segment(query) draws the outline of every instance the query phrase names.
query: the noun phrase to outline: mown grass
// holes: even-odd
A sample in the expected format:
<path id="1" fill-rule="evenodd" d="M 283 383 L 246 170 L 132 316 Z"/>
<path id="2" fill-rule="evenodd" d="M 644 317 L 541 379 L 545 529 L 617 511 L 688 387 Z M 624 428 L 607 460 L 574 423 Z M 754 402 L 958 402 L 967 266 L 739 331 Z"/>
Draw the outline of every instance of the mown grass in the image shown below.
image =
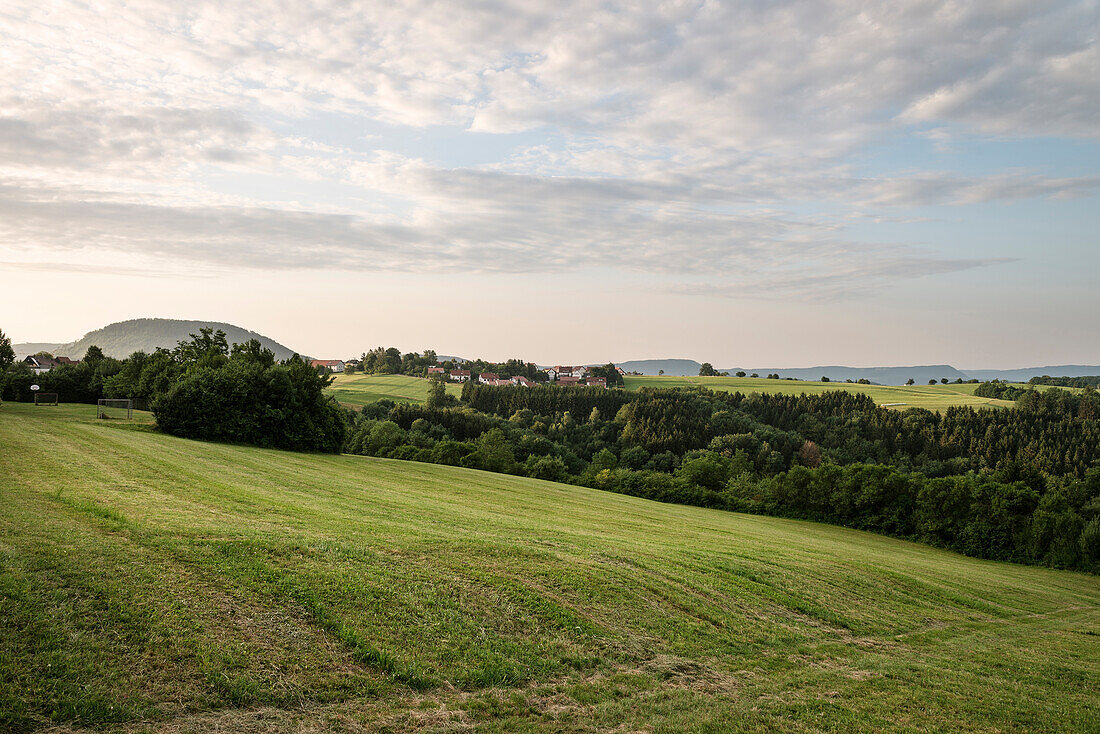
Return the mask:
<path id="1" fill-rule="evenodd" d="M 429 383 L 427 379 L 412 377 L 404 375 L 383 375 L 339 374 L 327 391 L 341 403 L 349 406 L 358 407 L 383 399 L 388 399 L 397 402 L 422 402 L 427 399 Z M 447 391 L 456 396 L 461 395 L 461 385 L 457 383 L 445 383 Z"/>
<path id="2" fill-rule="evenodd" d="M 188 441 L 157 434 L 144 422 L 94 421 L 94 406 L 41 407 L 6 404 L 0 409 L 0 730 L 25 731 L 50 726 L 151 732 L 252 731 L 724 732 L 729 731 L 1089 731 L 1100 718 L 1100 579 L 1085 575 L 975 560 L 921 546 L 831 526 L 668 505 L 576 487 L 449 467 L 360 457 L 307 455 Z"/>
<path id="3" fill-rule="evenodd" d="M 626 389 L 636 390 L 642 387 L 668 387 L 699 386 L 718 391 L 750 393 L 754 392 L 784 394 L 818 394 L 835 390 L 845 390 L 868 395 L 879 404 L 899 409 L 916 407 L 936 411 L 942 411 L 957 405 L 976 407 L 1012 407 L 1014 402 L 974 396 L 975 384 L 923 385 L 900 386 L 861 385 L 856 383 L 771 380 L 764 378 L 653 376 L 625 376 Z"/>

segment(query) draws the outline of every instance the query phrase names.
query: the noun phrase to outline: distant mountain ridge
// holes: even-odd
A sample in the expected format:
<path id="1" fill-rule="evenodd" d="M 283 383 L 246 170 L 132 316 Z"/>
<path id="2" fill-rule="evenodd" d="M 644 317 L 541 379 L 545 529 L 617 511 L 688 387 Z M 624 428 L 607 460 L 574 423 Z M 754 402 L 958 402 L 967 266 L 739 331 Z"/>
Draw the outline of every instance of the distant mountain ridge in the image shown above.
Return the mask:
<path id="1" fill-rule="evenodd" d="M 155 318 L 142 318 L 113 323 L 88 333 L 76 341 L 68 343 L 32 343 L 14 344 L 13 348 L 19 358 L 45 350 L 56 356 L 65 356 L 75 359 L 82 359 L 89 346 L 96 345 L 109 357 L 124 358 L 136 351 L 153 352 L 157 347 L 173 348 L 181 341 L 189 340 L 190 334 L 199 332 L 200 328 L 208 327 L 225 332 L 230 345 L 256 339 L 266 348 L 274 352 L 276 359 L 282 360 L 291 357 L 295 351 L 263 335 L 229 323 L 208 321 Z"/>
<path id="2" fill-rule="evenodd" d="M 880 367 L 856 367 L 830 365 L 805 368 L 745 368 L 741 367 L 715 368 L 719 372 L 728 372 L 732 375 L 742 371 L 750 375 L 755 373 L 762 377 L 772 374 L 810 381 L 819 381 L 823 376 L 835 381 L 866 379 L 876 384 L 889 385 L 903 385 L 911 378 L 918 384 L 926 384 L 929 380 L 946 378 L 950 381 L 977 379 L 985 381 L 995 379 L 1024 382 L 1032 377 L 1051 376 L 1077 377 L 1100 374 L 1100 365 L 1063 365 L 1001 370 L 990 369 L 960 370 L 950 365 L 927 365 Z M 688 359 L 651 359 L 626 361 L 615 364 L 627 372 L 638 372 L 645 375 L 656 375 L 662 370 L 667 376 L 697 376 L 702 363 Z"/>

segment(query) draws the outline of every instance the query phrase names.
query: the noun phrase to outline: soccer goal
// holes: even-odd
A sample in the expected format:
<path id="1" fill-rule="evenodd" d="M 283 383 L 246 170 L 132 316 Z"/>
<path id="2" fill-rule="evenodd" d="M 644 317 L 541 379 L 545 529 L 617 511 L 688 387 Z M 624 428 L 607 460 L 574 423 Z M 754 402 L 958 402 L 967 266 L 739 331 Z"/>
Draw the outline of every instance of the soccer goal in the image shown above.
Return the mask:
<path id="1" fill-rule="evenodd" d="M 59 403 L 57 393 L 52 393 L 34 392 L 34 405 L 46 405 L 57 406 Z"/>
<path id="2" fill-rule="evenodd" d="M 133 403 L 132 399 L 99 399 L 97 407 L 97 418 L 102 419 L 132 419 L 133 407 Z"/>

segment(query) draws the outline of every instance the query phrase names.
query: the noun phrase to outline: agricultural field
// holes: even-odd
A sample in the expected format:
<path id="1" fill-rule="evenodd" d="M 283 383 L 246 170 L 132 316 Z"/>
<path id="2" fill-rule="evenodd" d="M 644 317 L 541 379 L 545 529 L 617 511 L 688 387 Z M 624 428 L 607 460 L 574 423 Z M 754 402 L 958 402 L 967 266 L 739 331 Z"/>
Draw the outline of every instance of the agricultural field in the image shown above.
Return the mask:
<path id="1" fill-rule="evenodd" d="M 956 405 L 975 407 L 1012 407 L 1014 402 L 973 396 L 977 384 L 967 384 L 892 386 L 868 385 L 839 382 L 820 382 L 777 380 L 763 378 L 654 376 L 625 376 L 624 381 L 627 389 L 636 390 L 642 387 L 665 387 L 701 386 L 712 390 L 744 393 L 759 392 L 783 394 L 817 394 L 834 390 L 847 390 L 869 395 L 878 404 L 899 409 L 916 407 L 936 411 L 942 411 Z"/>
<path id="2" fill-rule="evenodd" d="M 832 526 L 663 504 L 583 488 L 444 466 L 350 456 L 302 454 L 184 440 L 157 433 L 143 413 L 134 421 L 95 421 L 94 406 L 39 407 L 7 403 L 0 411 L 0 731 L 253 732 L 553 732 L 1094 731 L 1100 710 L 1100 577 L 977 560 L 914 544 Z"/>
<path id="3" fill-rule="evenodd" d="M 383 399 L 388 399 L 397 402 L 421 402 L 427 399 L 429 380 L 403 375 L 381 375 L 341 374 L 335 376 L 334 382 L 328 390 L 340 403 L 348 406 L 357 407 Z M 461 385 L 457 383 L 445 383 L 447 391 L 456 396 L 461 395 Z"/>

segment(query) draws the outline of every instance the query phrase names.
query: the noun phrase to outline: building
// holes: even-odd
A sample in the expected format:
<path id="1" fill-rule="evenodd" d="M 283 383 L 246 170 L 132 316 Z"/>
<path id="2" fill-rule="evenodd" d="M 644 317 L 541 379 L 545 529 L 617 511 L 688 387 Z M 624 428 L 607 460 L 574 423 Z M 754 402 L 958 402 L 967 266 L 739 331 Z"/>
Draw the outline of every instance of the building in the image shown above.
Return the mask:
<path id="1" fill-rule="evenodd" d="M 451 370 L 449 373 L 449 377 L 451 381 L 460 382 L 466 382 L 470 380 L 471 374 L 469 370 Z"/>
<path id="2" fill-rule="evenodd" d="M 563 375 L 575 377 L 582 380 L 588 372 L 588 368 L 584 366 L 555 366 L 554 369 L 559 379 Z"/>
<path id="3" fill-rule="evenodd" d="M 606 378 L 602 377 L 588 377 L 585 383 L 589 386 L 594 386 L 601 387 L 607 389 L 607 383 Z"/>
<path id="4" fill-rule="evenodd" d="M 342 373 L 345 369 L 345 362 L 342 360 L 318 360 L 311 360 L 310 365 L 315 368 L 323 368 L 332 373 Z"/>
<path id="5" fill-rule="evenodd" d="M 480 373 L 478 381 L 483 384 L 488 384 L 494 381 L 499 381 L 500 379 L 499 375 L 495 373 Z"/>
<path id="6" fill-rule="evenodd" d="M 25 358 L 23 362 L 31 367 L 32 371 L 36 374 L 42 374 L 51 370 L 63 363 L 54 359 L 42 356 L 32 355 Z"/>
<path id="7" fill-rule="evenodd" d="M 556 368 L 551 367 L 544 370 L 548 377 L 549 381 L 553 382 L 557 379 L 558 373 Z"/>
<path id="8" fill-rule="evenodd" d="M 557 384 L 563 386 L 574 386 L 579 384 L 581 378 L 571 375 L 560 375 L 556 381 Z"/>
<path id="9" fill-rule="evenodd" d="M 68 357 L 64 356 L 59 356 L 55 358 L 55 362 L 59 365 L 72 365 L 79 364 L 82 360 L 74 360 Z"/>
<path id="10" fill-rule="evenodd" d="M 434 376 L 443 376 L 445 373 L 445 369 L 442 367 L 428 367 L 426 371 L 428 377 L 430 378 Z"/>
<path id="11" fill-rule="evenodd" d="M 514 385 L 518 385 L 526 387 L 532 387 L 536 384 L 524 376 L 514 376 L 508 381 Z"/>

